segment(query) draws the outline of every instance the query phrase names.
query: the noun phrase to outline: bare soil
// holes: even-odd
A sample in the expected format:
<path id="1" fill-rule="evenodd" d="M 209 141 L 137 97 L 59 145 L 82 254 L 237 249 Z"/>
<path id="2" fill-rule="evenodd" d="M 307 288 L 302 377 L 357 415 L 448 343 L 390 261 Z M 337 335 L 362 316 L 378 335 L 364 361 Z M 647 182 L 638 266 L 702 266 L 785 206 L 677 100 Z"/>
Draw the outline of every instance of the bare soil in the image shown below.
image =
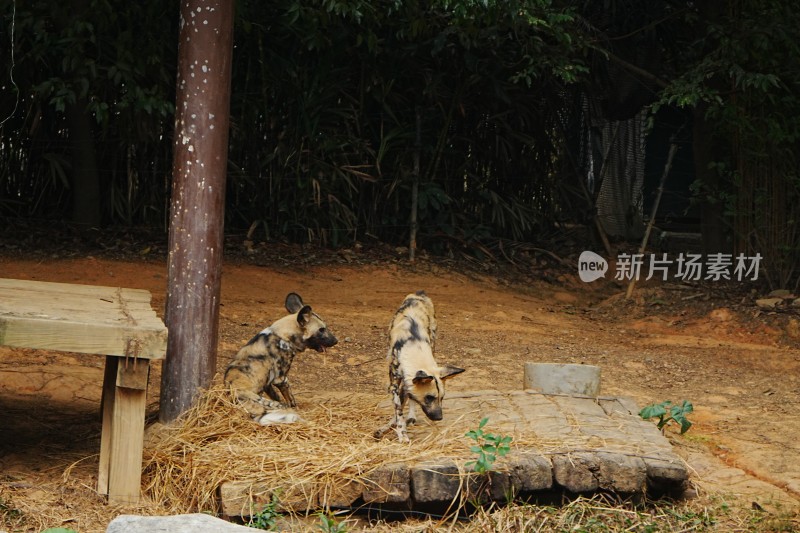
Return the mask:
<path id="1" fill-rule="evenodd" d="M 684 436 L 668 429 L 669 438 L 693 471 L 694 489 L 687 494 L 708 502 L 724 500 L 726 508 L 792 516 L 787 523 L 799 525 L 800 488 L 800 307 L 764 312 L 754 302 L 766 292 L 762 287 L 712 283 L 691 285 L 674 283 L 639 284 L 631 300 L 624 299 L 625 286 L 611 279 L 583 284 L 572 270 L 544 255 L 522 266 L 421 258 L 409 265 L 401 250 L 360 247 L 337 252 L 284 245 L 241 246 L 241 240 L 232 244 L 223 268 L 218 368 L 221 372 L 240 346 L 283 313 L 282 304 L 287 292 L 296 291 L 324 318 L 341 342 L 324 354 L 306 352 L 297 358 L 290 377 L 298 400 L 326 391 L 360 391 L 385 399 L 387 382 L 386 329 L 392 314 L 407 293 L 423 288 L 435 301 L 439 325 L 436 359 L 469 369 L 449 383 L 451 390 L 520 389 L 525 361 L 595 364 L 602 367 L 602 394 L 631 396 L 641 406 L 656 402 L 690 400 L 694 405 L 693 426 Z M 138 508 L 111 508 L 94 494 L 100 426 L 98 419 L 103 358 L 0 347 L 0 529 L 27 531 L 59 526 L 84 531 L 102 531 L 113 516 L 125 512 L 157 513 L 157 501 Z M 144 245 L 134 239 L 93 240 L 94 249 L 81 243 L 33 248 L 24 241 L 0 241 L 0 277 L 142 288 L 152 292 L 154 309 L 163 316 L 167 279 L 164 244 Z M 157 412 L 160 378 L 158 363 L 150 381 L 149 408 L 152 417 Z"/>

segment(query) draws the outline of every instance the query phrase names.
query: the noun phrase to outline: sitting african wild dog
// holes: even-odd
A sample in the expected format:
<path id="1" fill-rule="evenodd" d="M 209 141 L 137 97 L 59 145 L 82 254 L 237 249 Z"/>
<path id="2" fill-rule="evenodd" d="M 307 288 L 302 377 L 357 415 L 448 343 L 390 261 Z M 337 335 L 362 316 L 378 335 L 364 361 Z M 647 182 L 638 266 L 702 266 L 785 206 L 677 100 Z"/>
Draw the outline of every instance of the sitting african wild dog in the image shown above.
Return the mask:
<path id="1" fill-rule="evenodd" d="M 296 407 L 296 402 L 289 385 L 287 375 L 296 354 L 310 348 L 322 352 L 327 348 L 337 344 L 337 339 L 327 328 L 325 322 L 305 304 L 297 293 L 288 293 L 285 302 L 285 307 L 290 314 L 278 320 L 260 332 L 241 348 L 227 368 L 224 377 L 225 383 L 233 390 L 247 412 L 255 419 L 261 421 L 267 411 L 287 407 Z M 263 398 L 262 393 L 266 393 L 273 401 Z"/>
<path id="2" fill-rule="evenodd" d="M 442 401 L 445 393 L 443 381 L 465 370 L 450 365 L 438 366 L 433 356 L 436 333 L 436 322 L 433 303 L 423 290 L 407 296 L 397 311 L 390 325 L 388 358 L 390 362 L 390 384 L 389 391 L 392 395 L 395 413 L 388 424 L 375 431 L 374 438 L 380 438 L 393 427 L 400 442 L 409 442 L 406 426 L 416 422 L 415 407 L 417 403 L 429 419 L 437 421 L 442 419 Z M 404 405 L 411 399 L 408 419 L 403 418 Z"/>

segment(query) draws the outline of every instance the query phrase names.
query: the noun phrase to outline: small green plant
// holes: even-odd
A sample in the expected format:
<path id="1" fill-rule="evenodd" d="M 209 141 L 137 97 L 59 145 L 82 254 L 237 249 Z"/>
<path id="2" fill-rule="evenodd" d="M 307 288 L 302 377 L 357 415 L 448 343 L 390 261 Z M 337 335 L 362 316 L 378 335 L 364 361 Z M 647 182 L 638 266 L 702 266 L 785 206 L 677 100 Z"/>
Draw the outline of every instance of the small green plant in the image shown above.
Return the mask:
<path id="1" fill-rule="evenodd" d="M 657 428 L 661 430 L 672 421 L 680 425 L 680 433 L 683 434 L 692 426 L 692 422 L 688 420 L 687 415 L 693 411 L 693 405 L 689 401 L 685 400 L 679 405 L 674 405 L 668 400 L 663 402 L 649 405 L 640 410 L 639 415 L 643 419 L 648 420 L 652 418 L 658 418 Z"/>
<path id="2" fill-rule="evenodd" d="M 497 458 L 504 456 L 510 451 L 511 436 L 502 436 L 484 432 L 484 428 L 488 422 L 488 418 L 483 418 L 480 423 L 477 429 L 468 431 L 465 436 L 475 441 L 476 445 L 470 447 L 470 451 L 479 455 L 476 460 L 465 463 L 465 467 L 472 467 L 474 471 L 480 474 L 484 474 L 492 470 L 493 465 Z"/>
<path id="3" fill-rule="evenodd" d="M 345 522 L 337 522 L 332 514 L 323 513 L 319 513 L 320 522 L 317 526 L 318 529 L 327 533 L 345 533 L 347 530 Z"/>
<path id="4" fill-rule="evenodd" d="M 250 520 L 247 525 L 250 527 L 269 531 L 274 529 L 280 514 L 277 510 L 279 502 L 279 493 L 276 491 L 271 494 L 271 501 L 260 511 L 256 513 L 252 513 Z"/>

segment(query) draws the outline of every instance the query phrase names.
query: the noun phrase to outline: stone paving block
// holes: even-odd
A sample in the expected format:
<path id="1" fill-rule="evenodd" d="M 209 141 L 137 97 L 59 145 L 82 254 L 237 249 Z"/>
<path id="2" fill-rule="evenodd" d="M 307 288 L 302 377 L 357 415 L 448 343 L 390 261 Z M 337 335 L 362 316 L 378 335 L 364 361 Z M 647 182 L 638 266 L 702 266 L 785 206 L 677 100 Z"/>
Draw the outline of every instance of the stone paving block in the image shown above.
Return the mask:
<path id="1" fill-rule="evenodd" d="M 598 482 L 601 489 L 622 493 L 643 493 L 647 485 L 646 466 L 644 461 L 639 457 L 619 453 L 600 452 L 596 454 L 600 470 L 597 472 Z"/>
<path id="2" fill-rule="evenodd" d="M 504 458 L 496 463 L 496 471 L 491 472 L 491 494 L 493 499 L 497 501 L 506 502 L 509 498 L 519 494 L 552 489 L 553 482 L 552 462 L 546 457 L 533 453 L 522 452 Z"/>
<path id="3" fill-rule="evenodd" d="M 613 415 L 614 413 L 618 413 L 626 415 L 637 415 L 640 410 L 636 403 L 633 399 L 625 397 L 604 397 L 598 399 L 598 403 L 608 415 Z"/>
<path id="4" fill-rule="evenodd" d="M 282 512 L 298 512 L 316 508 L 319 504 L 313 483 L 307 482 L 298 483 L 284 487 L 269 486 L 265 483 L 241 481 L 230 481 L 222 484 L 219 489 L 222 514 L 229 516 L 250 516 L 261 511 L 271 503 L 273 493 L 278 492 L 278 503 L 276 510 Z"/>
<path id="5" fill-rule="evenodd" d="M 689 473 L 685 463 L 675 456 L 663 459 L 645 456 L 643 460 L 646 466 L 646 471 L 648 486 L 651 490 L 658 491 L 673 491 L 681 487 L 688 478 Z"/>
<path id="6" fill-rule="evenodd" d="M 580 420 L 577 430 L 580 434 L 587 439 L 598 439 L 607 443 L 612 443 L 616 442 L 623 443 L 627 446 L 630 447 L 632 441 L 628 439 L 634 435 L 632 433 L 624 431 L 622 427 L 607 417 L 603 419 L 592 419 Z"/>
<path id="7" fill-rule="evenodd" d="M 342 484 L 330 484 L 319 489 L 318 500 L 321 507 L 326 509 L 333 508 L 347 508 L 352 506 L 363 495 L 364 487 L 362 482 L 352 480 Z"/>
<path id="8" fill-rule="evenodd" d="M 577 397 L 558 395 L 553 395 L 551 398 L 565 414 L 583 418 L 588 418 L 603 419 L 607 418 L 607 414 L 599 404 L 592 399 L 581 398 Z"/>
<path id="9" fill-rule="evenodd" d="M 462 399 L 467 398 L 492 397 L 496 397 L 504 395 L 499 390 L 489 389 L 484 390 L 472 391 L 459 391 L 449 392 L 447 395 L 447 399 L 453 399 L 458 398 Z"/>
<path id="10" fill-rule="evenodd" d="M 608 416 L 608 420 L 609 426 L 618 430 L 621 435 L 635 435 L 638 441 L 640 435 L 650 433 L 650 429 L 656 429 L 657 435 L 653 435 L 660 441 L 663 440 L 663 437 L 652 422 L 647 422 L 643 420 L 636 415 L 623 414 L 619 412 L 615 412 Z"/>
<path id="11" fill-rule="evenodd" d="M 362 496 L 366 503 L 399 503 L 406 502 L 411 498 L 410 479 L 410 471 L 408 465 L 404 463 L 388 464 L 366 476 Z"/>
<path id="12" fill-rule="evenodd" d="M 637 405 L 628 399 L 607 397 L 596 398 L 543 394 L 532 391 L 499 392 L 490 390 L 453 393 L 445 400 L 445 418 L 437 423 L 424 420 L 410 430 L 411 443 L 429 434 L 444 431 L 457 436 L 477 427 L 483 417 L 489 418 L 488 432 L 515 436 L 516 441 L 509 454 L 497 460 L 494 471 L 485 476 L 466 472 L 462 463 L 469 459 L 429 456 L 418 457 L 414 460 L 384 465 L 356 482 L 344 482 L 344 486 L 333 488 L 299 484 L 281 494 L 280 504 L 283 509 L 304 510 L 320 505 L 348 507 L 362 499 L 365 503 L 399 505 L 412 509 L 418 504 L 448 504 L 461 498 L 506 501 L 508 496 L 564 489 L 573 493 L 588 493 L 605 490 L 623 493 L 680 492 L 689 476 L 688 468 L 673 451 L 669 442 L 653 423 L 639 418 Z M 253 483 L 229 482 L 220 488 L 223 512 L 233 517 L 269 505 L 273 488 Z M 464 439 L 464 450 L 472 443 Z"/>
<path id="13" fill-rule="evenodd" d="M 447 459 L 422 462 L 411 467 L 411 477 L 412 495 L 415 502 L 423 503 L 436 502 L 449 502 L 454 500 L 461 490 L 462 479 L 457 465 L 454 461 Z"/>
<path id="14" fill-rule="evenodd" d="M 607 452 L 581 452 L 556 455 L 553 459 L 554 478 L 557 484 L 574 493 L 581 493 L 592 492 L 600 489 L 622 493 L 643 493 L 647 485 L 646 464 L 642 458 L 619 453 Z"/>
<path id="15" fill-rule="evenodd" d="M 566 453 L 552 456 L 554 482 L 573 493 L 584 493 L 596 491 L 599 487 L 599 483 L 595 473 L 600 470 L 596 457 L 593 453 L 583 452 L 576 453 Z"/>
<path id="16" fill-rule="evenodd" d="M 565 415 L 557 405 L 546 396 L 525 391 L 521 394 L 510 395 L 510 405 L 514 406 L 521 414 L 525 420 L 523 428 L 531 431 L 542 438 L 554 438 L 565 437 L 571 434 L 573 430 Z"/>
<path id="17" fill-rule="evenodd" d="M 523 415 L 512 410 L 507 406 L 496 406 L 492 408 L 485 408 L 482 413 L 480 418 L 488 418 L 493 427 L 505 429 L 514 429 L 523 424 L 526 420 Z"/>

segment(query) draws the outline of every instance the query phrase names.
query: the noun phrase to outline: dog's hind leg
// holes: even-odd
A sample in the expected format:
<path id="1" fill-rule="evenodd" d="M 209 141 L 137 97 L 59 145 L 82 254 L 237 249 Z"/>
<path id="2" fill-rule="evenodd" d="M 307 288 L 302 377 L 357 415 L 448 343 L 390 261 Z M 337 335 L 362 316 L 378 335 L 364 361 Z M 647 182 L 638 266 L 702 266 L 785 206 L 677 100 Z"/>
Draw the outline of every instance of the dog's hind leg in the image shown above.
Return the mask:
<path id="1" fill-rule="evenodd" d="M 379 439 L 393 428 L 396 431 L 400 442 L 409 442 L 409 441 L 406 431 L 406 423 L 403 417 L 403 412 L 405 401 L 400 395 L 393 391 L 392 395 L 395 412 L 388 424 L 382 426 L 373 433 L 374 438 Z"/>
<path id="2" fill-rule="evenodd" d="M 396 425 L 394 415 L 391 421 L 387 424 L 381 427 L 373 432 L 373 437 L 376 439 L 380 439 Z"/>
<path id="3" fill-rule="evenodd" d="M 259 395 L 251 391 L 243 390 L 237 390 L 235 393 L 237 399 L 245 410 L 254 418 L 259 418 L 265 414 L 266 410 L 265 403 L 265 399 Z"/>
<path id="4" fill-rule="evenodd" d="M 407 425 L 403 413 L 405 399 L 400 399 L 398 395 L 394 399 L 396 412 L 395 413 L 395 421 L 394 428 L 398 438 L 399 442 L 404 443 L 410 442 L 407 432 Z"/>

